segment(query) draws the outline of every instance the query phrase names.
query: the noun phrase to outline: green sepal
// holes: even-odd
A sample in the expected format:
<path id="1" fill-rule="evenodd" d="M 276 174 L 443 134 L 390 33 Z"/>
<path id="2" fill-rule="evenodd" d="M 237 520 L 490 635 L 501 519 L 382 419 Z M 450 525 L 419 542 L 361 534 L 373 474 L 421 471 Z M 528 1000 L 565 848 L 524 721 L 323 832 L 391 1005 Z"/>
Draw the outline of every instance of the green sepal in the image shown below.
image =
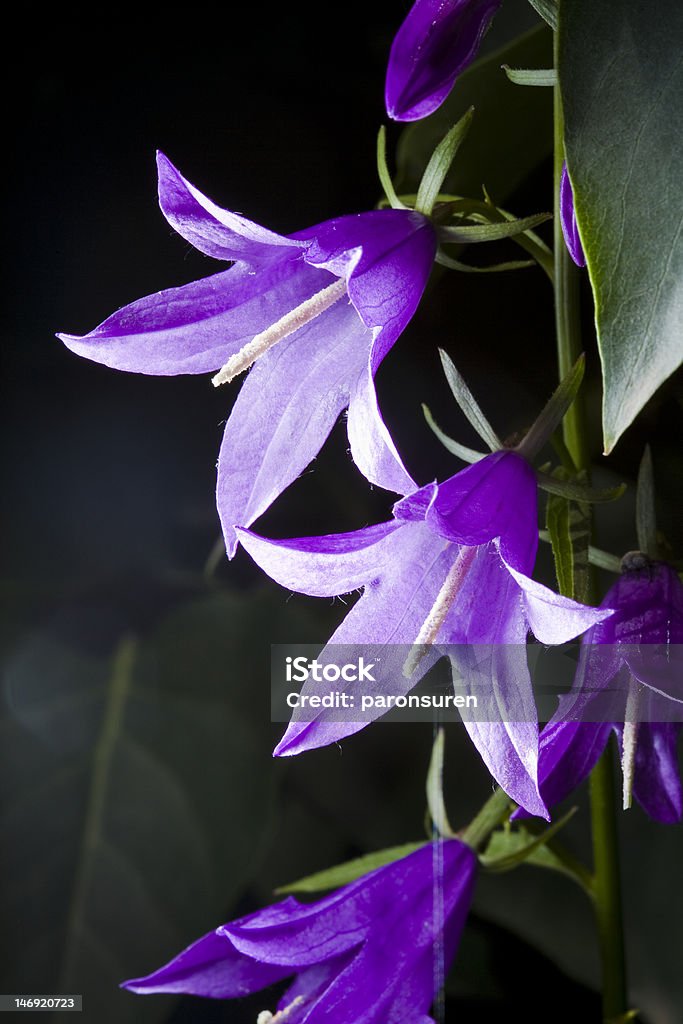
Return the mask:
<path id="1" fill-rule="evenodd" d="M 494 241 L 522 234 L 553 217 L 550 213 L 541 213 L 518 219 L 502 221 L 498 223 L 451 225 L 439 227 L 437 233 L 439 240 L 444 243 L 450 243 L 469 244 Z"/>
<path id="2" fill-rule="evenodd" d="M 460 408 L 479 436 L 492 451 L 500 450 L 503 446 L 466 384 L 447 353 L 439 348 L 439 353 L 448 384 Z"/>
<path id="3" fill-rule="evenodd" d="M 429 841 L 420 841 L 376 851 L 310 875 L 297 881 L 277 888 L 275 894 L 284 895 L 297 892 L 310 893 L 336 889 L 357 879 L 380 867 L 384 866 L 407 856 L 426 845 Z"/>
<path id="4" fill-rule="evenodd" d="M 534 69 L 512 68 L 508 64 L 503 64 L 502 67 L 509 81 L 516 85 L 536 87 L 554 87 L 557 83 L 557 77 L 555 69 Z"/>
<path id="5" fill-rule="evenodd" d="M 659 549 L 657 533 L 654 482 L 653 465 L 650 447 L 646 445 L 639 467 L 636 492 L 636 526 L 639 549 L 653 559 L 657 559 L 659 555 Z"/>
<path id="6" fill-rule="evenodd" d="M 522 269 L 535 266 L 536 261 L 532 260 L 512 261 L 484 266 L 476 266 L 463 263 L 452 258 L 439 250 L 436 255 L 435 262 L 449 269 L 467 273 L 491 273 Z"/>
<path id="7" fill-rule="evenodd" d="M 585 357 L 582 353 L 559 385 L 526 435 L 517 447 L 517 451 L 530 461 L 534 458 L 556 430 L 577 394 L 583 378 L 585 367 Z"/>
<path id="8" fill-rule="evenodd" d="M 564 474 L 555 476 L 538 470 L 536 474 L 539 486 L 548 493 L 576 501 L 594 504 L 610 502 L 619 499 L 626 490 L 626 484 L 622 483 L 614 487 L 606 488 L 593 488 L 582 484 L 575 479 L 564 479 Z"/>
<path id="9" fill-rule="evenodd" d="M 393 209 L 406 209 L 406 206 L 396 194 L 388 167 L 386 156 L 386 130 L 384 126 L 381 126 L 378 133 L 376 150 L 378 175 L 388 203 Z"/>
<path id="10" fill-rule="evenodd" d="M 422 403 L 422 408 L 425 419 L 428 425 L 438 439 L 447 450 L 463 461 L 472 464 L 476 463 L 486 456 L 485 454 L 478 452 L 463 445 L 451 438 L 443 432 L 434 419 L 429 408 L 426 404 Z"/>
<path id="11" fill-rule="evenodd" d="M 557 0 L 529 0 L 529 2 L 534 9 L 552 30 L 556 32 L 558 23 L 558 5 Z"/>
<path id="12" fill-rule="evenodd" d="M 573 816 L 578 808 L 574 807 L 567 814 L 536 836 L 525 824 L 515 828 L 505 827 L 492 833 L 485 852 L 478 857 L 484 869 L 491 872 L 500 873 L 512 870 L 524 863 L 556 871 L 572 878 L 588 893 L 592 895 L 592 877 L 590 871 L 559 845 L 548 845 Z"/>
<path id="13" fill-rule="evenodd" d="M 474 108 L 470 107 L 463 116 L 447 133 L 435 149 L 426 167 L 418 188 L 415 204 L 415 209 L 427 216 L 431 214 L 444 181 L 450 169 L 456 154 L 466 136 L 471 124 Z"/>
<path id="14" fill-rule="evenodd" d="M 443 795 L 443 772 L 445 741 L 444 729 L 440 727 L 434 740 L 426 782 L 426 791 L 427 805 L 433 828 L 440 837 L 447 838 L 452 838 L 456 835 L 449 822 Z"/>

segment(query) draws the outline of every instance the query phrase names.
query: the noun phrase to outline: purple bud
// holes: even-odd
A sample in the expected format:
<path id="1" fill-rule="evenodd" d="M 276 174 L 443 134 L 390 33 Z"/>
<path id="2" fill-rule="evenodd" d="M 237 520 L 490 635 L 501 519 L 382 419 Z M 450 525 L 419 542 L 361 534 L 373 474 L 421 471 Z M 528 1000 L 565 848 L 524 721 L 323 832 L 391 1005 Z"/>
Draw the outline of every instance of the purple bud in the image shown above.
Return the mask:
<path id="1" fill-rule="evenodd" d="M 457 77 L 474 59 L 483 36 L 502 0 L 416 0 L 396 35 L 391 49 L 387 73 L 385 93 L 386 108 L 390 117 L 398 121 L 412 121 L 426 117 L 439 107 L 451 90 Z"/>
<path id="2" fill-rule="evenodd" d="M 566 163 L 564 163 L 561 176 L 560 195 L 560 213 L 562 230 L 567 248 L 573 260 L 577 266 L 582 267 L 586 266 L 586 261 L 579 233 L 575 214 L 573 192 L 567 169 Z"/>

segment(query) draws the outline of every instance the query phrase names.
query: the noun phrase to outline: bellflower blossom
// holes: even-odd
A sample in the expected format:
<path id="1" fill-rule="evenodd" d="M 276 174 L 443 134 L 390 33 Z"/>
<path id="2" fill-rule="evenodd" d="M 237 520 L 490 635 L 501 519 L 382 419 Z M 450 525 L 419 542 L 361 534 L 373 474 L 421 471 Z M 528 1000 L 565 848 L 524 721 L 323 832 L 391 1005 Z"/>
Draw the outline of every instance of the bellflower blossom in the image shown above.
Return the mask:
<path id="1" fill-rule="evenodd" d="M 492 18 L 500 6 L 501 0 L 416 0 L 394 38 L 388 64 L 385 92 L 385 104 L 389 116 L 398 121 L 412 121 L 426 117 L 439 107 L 451 90 L 457 77 L 472 61 Z"/>
<path id="2" fill-rule="evenodd" d="M 429 219 L 412 210 L 380 210 L 333 219 L 288 237 L 279 235 L 215 205 L 180 175 L 164 155 L 158 154 L 160 208 L 173 228 L 196 248 L 214 259 L 236 262 L 230 269 L 195 282 L 147 296 L 119 310 L 86 336 L 58 335 L 73 352 L 116 369 L 158 375 L 216 372 L 213 383 L 222 384 L 253 365 L 227 422 L 218 461 L 217 502 L 229 555 L 236 548 L 234 525 L 249 526 L 316 456 L 341 412 L 348 406 L 348 431 L 353 458 L 369 481 L 404 494 L 410 483 L 379 413 L 372 379 L 379 365 L 412 316 L 420 300 L 436 251 L 436 235 Z"/>
<path id="3" fill-rule="evenodd" d="M 603 605 L 616 609 L 611 618 L 594 626 L 585 636 L 575 686 L 542 733 L 539 770 L 541 793 L 549 806 L 563 799 L 591 773 L 614 730 L 624 751 L 625 793 L 632 791 L 651 818 L 670 823 L 680 820 L 683 807 L 676 746 L 680 728 L 679 722 L 644 720 L 624 722 L 623 706 L 628 707 L 628 693 L 640 693 L 645 700 L 655 695 L 654 707 L 662 709 L 662 700 L 680 701 L 681 695 L 671 688 L 677 672 L 680 681 L 680 649 L 670 646 L 683 644 L 683 586 L 673 568 L 663 562 L 652 562 L 638 552 L 635 558 L 627 555 L 625 571 L 604 597 Z M 622 692 L 620 721 L 587 721 L 592 702 L 599 701 L 610 686 Z M 650 653 L 640 645 L 658 645 Z M 662 653 L 671 655 L 663 665 Z"/>
<path id="4" fill-rule="evenodd" d="M 456 839 L 424 845 L 406 857 L 375 870 L 322 899 L 304 905 L 291 898 L 227 924 L 199 939 L 166 965 L 148 976 L 125 982 L 123 987 L 137 993 L 182 993 L 226 999 L 250 994 L 295 974 L 296 978 L 279 1001 L 278 1011 L 287 1024 L 405 1024 L 434 1024 L 428 1012 L 435 996 L 436 957 L 448 967 L 454 957 L 472 897 L 477 861 L 473 849 Z M 434 886 L 444 898 L 435 911 Z"/>
<path id="5" fill-rule="evenodd" d="M 454 668 L 466 687 L 475 677 L 493 689 L 496 721 L 464 717 L 466 728 L 492 775 L 515 801 L 534 813 L 548 815 L 537 782 L 538 726 L 525 646 L 529 629 L 543 643 L 558 644 L 576 636 L 611 612 L 582 606 L 531 580 L 538 542 L 536 481 L 533 469 L 519 453 L 501 449 L 440 484 L 428 484 L 395 504 L 393 520 L 350 533 L 288 540 L 270 540 L 239 529 L 240 542 L 270 577 L 289 589 L 315 596 L 337 596 L 363 587 L 363 593 L 317 659 L 334 658 L 334 645 L 372 645 L 372 658 L 381 653 L 385 666 L 398 658 L 394 677 L 407 693 L 441 654 L 432 644 L 467 645 L 453 650 Z M 285 756 L 329 744 L 361 729 L 365 723 L 338 720 L 338 716 L 321 709 L 313 720 L 308 708 L 306 721 L 297 711 L 274 753 Z M 421 655 L 408 673 L 400 669 L 406 651 L 395 645 L 413 645 Z M 308 682 L 301 693 L 340 690 L 340 683 Z"/>
<path id="6" fill-rule="evenodd" d="M 562 169 L 560 188 L 560 217 L 563 234 L 567 248 L 575 264 L 580 267 L 586 267 L 586 261 L 578 229 L 575 213 L 573 191 L 565 162 Z"/>

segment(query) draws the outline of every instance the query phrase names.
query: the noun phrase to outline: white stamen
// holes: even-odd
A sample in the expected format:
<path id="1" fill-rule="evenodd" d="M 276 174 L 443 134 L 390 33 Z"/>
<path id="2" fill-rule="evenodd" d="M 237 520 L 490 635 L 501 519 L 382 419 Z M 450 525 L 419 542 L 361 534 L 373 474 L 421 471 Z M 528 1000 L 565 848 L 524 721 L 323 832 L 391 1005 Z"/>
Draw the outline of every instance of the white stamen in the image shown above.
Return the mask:
<path id="1" fill-rule="evenodd" d="M 213 386 L 217 387 L 232 380 L 236 376 L 250 367 L 255 360 L 278 342 L 301 328 L 326 311 L 346 293 L 346 281 L 340 278 L 287 313 L 276 322 L 257 335 L 238 352 L 233 355 L 212 379 Z"/>
<path id="2" fill-rule="evenodd" d="M 444 581 L 435 601 L 421 628 L 403 668 L 403 674 L 407 679 L 411 676 L 424 656 L 428 653 L 428 648 L 434 642 L 451 606 L 462 586 L 477 552 L 477 546 L 462 546 Z"/>
<path id="3" fill-rule="evenodd" d="M 626 810 L 631 808 L 636 753 L 639 724 L 639 710 L 643 689 L 642 685 L 631 680 L 629 687 L 624 718 L 624 725 L 622 741 L 622 757 L 621 761 L 623 780 L 623 809 Z"/>
<path id="4" fill-rule="evenodd" d="M 265 1010 L 260 1012 L 257 1018 L 256 1024 L 280 1024 L 288 1018 L 293 1010 L 304 1002 L 304 996 L 298 996 L 286 1007 L 273 1015 L 270 1011 Z"/>

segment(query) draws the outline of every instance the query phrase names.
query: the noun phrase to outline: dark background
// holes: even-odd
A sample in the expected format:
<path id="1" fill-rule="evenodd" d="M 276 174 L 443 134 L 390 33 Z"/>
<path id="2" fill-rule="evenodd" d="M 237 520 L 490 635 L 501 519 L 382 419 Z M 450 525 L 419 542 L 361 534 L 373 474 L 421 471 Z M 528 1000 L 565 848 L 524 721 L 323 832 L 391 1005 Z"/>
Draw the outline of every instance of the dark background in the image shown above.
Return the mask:
<path id="1" fill-rule="evenodd" d="M 134 997 L 116 990 L 118 980 L 150 971 L 205 930 L 268 901 L 272 887 L 357 854 L 423 836 L 423 784 L 432 738 L 431 728 L 378 725 L 341 745 L 285 764 L 269 760 L 278 729 L 269 726 L 269 643 L 297 639 L 323 642 L 345 611 L 341 604 L 293 598 L 262 577 L 243 552 L 208 576 L 203 570 L 220 533 L 212 494 L 220 432 L 238 385 L 215 391 L 204 376 L 157 379 L 121 374 L 76 358 L 53 337 L 56 330 L 83 334 L 127 301 L 222 269 L 172 233 L 157 208 L 154 152 L 158 147 L 212 200 L 283 233 L 376 203 L 375 138 L 383 113 L 383 78 L 390 41 L 407 5 L 354 3 L 328 9 L 312 4 L 270 11 L 240 6 L 210 19 L 199 9 L 176 19 L 160 10 L 111 15 L 106 21 L 41 23 L 41 36 L 19 31 L 9 53 L 4 327 L 1 624 L 5 669 L 0 697 L 2 949 L 0 992 L 84 992 L 86 1021 L 253 1021 L 273 996 L 227 1004 Z M 477 444 L 439 377 L 437 346 L 448 349 L 503 437 L 530 422 L 552 389 L 555 374 L 551 293 L 539 270 L 494 276 L 435 275 L 425 301 L 377 377 L 382 407 L 411 472 L 420 483 L 458 469 L 421 420 L 420 401 L 429 401 L 440 424 L 465 444 Z M 517 875 L 484 879 L 451 982 L 447 1019 L 468 1011 L 491 1020 L 523 998 L 527 1020 L 574 1020 L 581 1011 L 596 1020 L 597 959 L 589 913 L 571 882 L 522 869 Z M 670 885 L 681 855 L 680 830 L 649 825 L 638 808 L 626 816 L 626 901 L 636 998 L 660 1024 L 675 1020 L 681 994 Z M 351 464 L 342 423 L 314 465 L 257 524 L 265 535 L 283 536 L 354 529 L 387 516 L 393 496 L 369 490 Z M 680 377 L 667 385 L 618 447 L 602 478 L 633 480 L 645 440 L 654 440 L 663 527 L 680 558 Z M 490 783 L 459 728 L 451 728 L 447 756 L 448 797 L 453 822 L 464 823 L 488 794 Z M 546 161 L 506 203 L 520 215 L 550 207 L 550 166 Z M 617 553 L 634 546 L 631 493 L 616 516 L 601 519 L 601 544 Z M 489 49 L 537 20 L 523 2 L 506 4 L 486 44 Z M 587 389 L 594 421 L 598 414 L 598 360 L 589 340 Z M 132 650 L 132 666 L 117 719 L 117 672 Z M 580 822 L 568 841 L 585 850 L 586 836 Z M 483 259 L 511 258 L 515 251 L 500 247 Z M 390 161 L 400 129 L 389 128 Z M 550 582 L 547 551 L 538 564 Z M 584 314 L 590 338 L 589 294 Z"/>

